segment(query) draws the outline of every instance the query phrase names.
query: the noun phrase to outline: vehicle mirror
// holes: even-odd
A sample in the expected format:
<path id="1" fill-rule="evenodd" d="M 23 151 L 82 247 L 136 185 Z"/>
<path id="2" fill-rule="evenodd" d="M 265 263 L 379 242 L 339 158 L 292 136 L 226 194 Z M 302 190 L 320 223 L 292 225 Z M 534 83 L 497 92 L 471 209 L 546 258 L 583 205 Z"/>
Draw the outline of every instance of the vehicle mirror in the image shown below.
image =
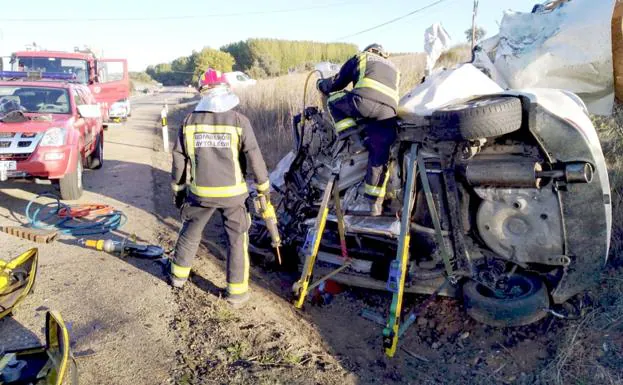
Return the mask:
<path id="1" fill-rule="evenodd" d="M 100 118 L 101 116 L 101 111 L 99 106 L 94 104 L 92 105 L 80 105 L 77 107 L 79 115 L 84 118 Z"/>

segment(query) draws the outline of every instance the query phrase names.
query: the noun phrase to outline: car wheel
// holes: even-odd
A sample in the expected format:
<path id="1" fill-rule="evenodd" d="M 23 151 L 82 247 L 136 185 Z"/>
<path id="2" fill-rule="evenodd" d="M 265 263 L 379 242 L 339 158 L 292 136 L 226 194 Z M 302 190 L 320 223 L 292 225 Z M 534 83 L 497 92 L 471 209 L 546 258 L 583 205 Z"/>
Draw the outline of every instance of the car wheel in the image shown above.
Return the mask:
<path id="1" fill-rule="evenodd" d="M 99 169 L 103 166 L 104 158 L 103 153 L 104 155 L 104 148 L 103 131 L 98 136 L 96 140 L 96 146 L 94 150 L 87 159 L 87 167 L 90 169 Z"/>
<path id="2" fill-rule="evenodd" d="M 540 277 L 534 275 L 520 274 L 514 274 L 509 278 L 508 285 L 509 289 L 504 293 L 495 293 L 485 286 L 472 280 L 466 282 L 463 286 L 463 300 L 468 315 L 474 319 L 485 324 L 498 327 L 509 327 L 526 325 L 538 321 L 547 315 L 546 310 L 550 303 L 547 289 Z"/>
<path id="3" fill-rule="evenodd" d="M 83 192 L 83 168 L 80 153 L 78 153 L 77 158 L 76 165 L 76 169 L 72 172 L 68 174 L 59 181 L 61 199 L 66 200 L 76 200 L 80 198 Z"/>
<path id="4" fill-rule="evenodd" d="M 521 100 L 515 97 L 494 95 L 480 97 L 463 102 L 446 106 L 434 111 L 431 118 L 431 130 L 430 135 L 433 139 L 450 141 L 461 140 L 470 140 L 500 136 L 516 131 L 522 126 L 522 107 Z"/>

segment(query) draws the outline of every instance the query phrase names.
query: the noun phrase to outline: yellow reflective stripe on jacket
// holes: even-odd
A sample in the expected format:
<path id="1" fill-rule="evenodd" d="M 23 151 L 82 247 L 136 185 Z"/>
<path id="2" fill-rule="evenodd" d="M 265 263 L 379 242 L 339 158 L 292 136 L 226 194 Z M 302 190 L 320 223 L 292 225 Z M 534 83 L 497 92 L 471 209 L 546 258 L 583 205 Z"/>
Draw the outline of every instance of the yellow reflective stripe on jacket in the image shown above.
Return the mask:
<path id="1" fill-rule="evenodd" d="M 256 184 L 256 189 L 259 191 L 267 191 L 270 187 L 270 181 L 268 180 L 265 182 L 260 184 Z"/>
<path id="2" fill-rule="evenodd" d="M 335 128 L 338 133 L 343 131 L 354 126 L 356 126 L 356 122 L 354 119 L 350 118 L 346 118 L 342 120 L 335 123 Z"/>
<path id="3" fill-rule="evenodd" d="M 239 162 L 240 140 L 242 133 L 242 127 L 222 125 L 212 125 L 197 124 L 184 126 L 184 134 L 188 155 L 191 160 L 191 168 L 192 182 L 190 188 L 191 192 L 199 197 L 210 198 L 223 198 L 232 197 L 244 194 L 248 192 L 247 185 L 243 178 Z M 194 137 L 195 133 L 230 134 L 232 142 L 230 147 L 232 154 L 232 163 L 236 184 L 229 186 L 218 186 L 214 187 L 200 186 L 196 184 L 196 166 Z"/>
<path id="4" fill-rule="evenodd" d="M 188 278 L 190 274 L 191 268 L 189 267 L 184 267 L 174 264 L 176 263 L 171 262 L 171 274 L 178 278 Z"/>
<path id="5" fill-rule="evenodd" d="M 365 74 L 367 66 L 367 54 L 363 53 L 359 55 L 359 77 L 358 82 L 359 82 L 365 78 Z M 357 88 L 356 86 L 355 84 L 355 88 Z"/>
<path id="6" fill-rule="evenodd" d="M 327 102 L 331 102 L 340 98 L 346 95 L 346 92 L 344 91 L 339 91 L 331 94 L 327 100 Z"/>
<path id="7" fill-rule="evenodd" d="M 379 82 L 369 78 L 364 78 L 359 80 L 355 86 L 355 88 L 370 88 L 382 93 L 388 96 L 398 103 L 399 97 L 398 91 Z"/>
<path id="8" fill-rule="evenodd" d="M 204 187 L 198 186 L 193 183 L 190 188 L 191 192 L 196 195 L 200 197 L 209 198 L 223 198 L 239 196 L 248 192 L 247 184 L 243 181 L 243 182 L 236 185 L 231 186 L 209 187 Z"/>
<path id="9" fill-rule="evenodd" d="M 375 80 L 365 77 L 365 74 L 367 66 L 367 54 L 364 53 L 359 56 L 359 78 L 357 82 L 354 86 L 354 88 L 371 88 L 388 96 L 394 100 L 398 103 L 399 99 L 399 95 L 398 88 L 400 81 L 400 74 L 398 71 L 396 75 L 397 77 L 396 81 L 395 90 Z"/>

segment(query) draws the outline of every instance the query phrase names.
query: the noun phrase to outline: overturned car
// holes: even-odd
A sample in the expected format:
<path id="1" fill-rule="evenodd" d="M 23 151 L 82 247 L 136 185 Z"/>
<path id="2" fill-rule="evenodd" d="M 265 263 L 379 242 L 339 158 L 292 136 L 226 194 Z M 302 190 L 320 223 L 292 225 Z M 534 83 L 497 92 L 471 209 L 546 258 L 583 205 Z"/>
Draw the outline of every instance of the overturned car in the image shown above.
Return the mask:
<path id="1" fill-rule="evenodd" d="M 596 132 L 580 99 L 570 92 L 548 89 L 491 92 L 493 87 L 445 100 L 438 100 L 444 89 L 457 89 L 451 84 L 454 78 L 447 73 L 436 79 L 429 79 L 415 89 L 427 104 L 428 109 L 415 109 L 417 113 L 403 113 L 395 126 L 399 137 L 392 148 L 391 165 L 383 216 L 367 217 L 358 209 L 363 198 L 363 182 L 367 161 L 366 139 L 361 131 L 346 138 L 337 138 L 328 116 L 317 107 L 308 107 L 296 118 L 293 131 L 295 147 L 280 163 L 271 176 L 282 238 L 289 257 L 302 256 L 304 275 L 315 264 L 313 274 L 318 277 L 340 265 L 346 265 L 332 279 L 351 285 L 393 291 L 392 282 L 402 282 L 406 292 L 449 295 L 462 298 L 469 315 L 479 321 L 496 326 L 520 326 L 540 320 L 557 305 L 562 304 L 596 283 L 608 254 L 612 221 L 609 183 L 604 157 Z M 251 228 L 251 240 L 256 248 L 270 248 L 270 240 L 262 225 Z M 483 77 L 470 80 L 476 85 L 492 81 L 474 68 L 463 67 Z M 297 296 L 308 287 L 303 279 L 293 286 Z M 326 226 L 318 227 L 319 210 L 326 209 Z M 340 200 L 327 200 L 326 188 L 333 188 Z M 404 271 L 404 281 L 396 281 L 396 272 Z M 351 259 L 345 260 L 344 245 Z"/>

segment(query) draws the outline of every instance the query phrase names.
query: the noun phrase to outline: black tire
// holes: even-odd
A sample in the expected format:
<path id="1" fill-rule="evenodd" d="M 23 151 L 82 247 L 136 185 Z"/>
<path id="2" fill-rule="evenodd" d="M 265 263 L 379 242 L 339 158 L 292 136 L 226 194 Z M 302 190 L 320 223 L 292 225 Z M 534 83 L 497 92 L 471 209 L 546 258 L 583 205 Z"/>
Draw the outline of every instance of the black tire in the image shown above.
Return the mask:
<path id="1" fill-rule="evenodd" d="M 96 145 L 94 150 L 87 159 L 87 167 L 90 169 L 99 169 L 103 166 L 104 158 L 103 153 L 104 155 L 104 149 L 103 130 L 96 140 Z"/>
<path id="2" fill-rule="evenodd" d="M 464 305 L 469 316 L 482 323 L 498 327 L 510 327 L 526 325 L 538 321 L 547 315 L 546 310 L 550 305 L 548 290 L 539 276 L 520 274 L 514 274 L 509 280 L 509 284 L 516 288 L 521 289 L 521 294 L 510 297 L 498 297 L 488 288 L 472 280 L 466 282 L 463 286 L 463 295 Z"/>
<path id="3" fill-rule="evenodd" d="M 61 199 L 66 200 L 75 200 L 79 199 L 82 195 L 83 191 L 82 179 L 83 175 L 83 170 L 81 158 L 80 153 L 77 154 L 78 158 L 76 164 L 76 169 L 72 172 L 66 175 L 61 179 L 59 181 Z"/>
<path id="4" fill-rule="evenodd" d="M 436 140 L 455 141 L 494 137 L 504 135 L 519 130 L 522 124 L 522 105 L 520 99 L 514 97 L 494 95 L 480 97 L 463 102 L 443 107 L 433 112 L 431 120 L 431 137 Z"/>

